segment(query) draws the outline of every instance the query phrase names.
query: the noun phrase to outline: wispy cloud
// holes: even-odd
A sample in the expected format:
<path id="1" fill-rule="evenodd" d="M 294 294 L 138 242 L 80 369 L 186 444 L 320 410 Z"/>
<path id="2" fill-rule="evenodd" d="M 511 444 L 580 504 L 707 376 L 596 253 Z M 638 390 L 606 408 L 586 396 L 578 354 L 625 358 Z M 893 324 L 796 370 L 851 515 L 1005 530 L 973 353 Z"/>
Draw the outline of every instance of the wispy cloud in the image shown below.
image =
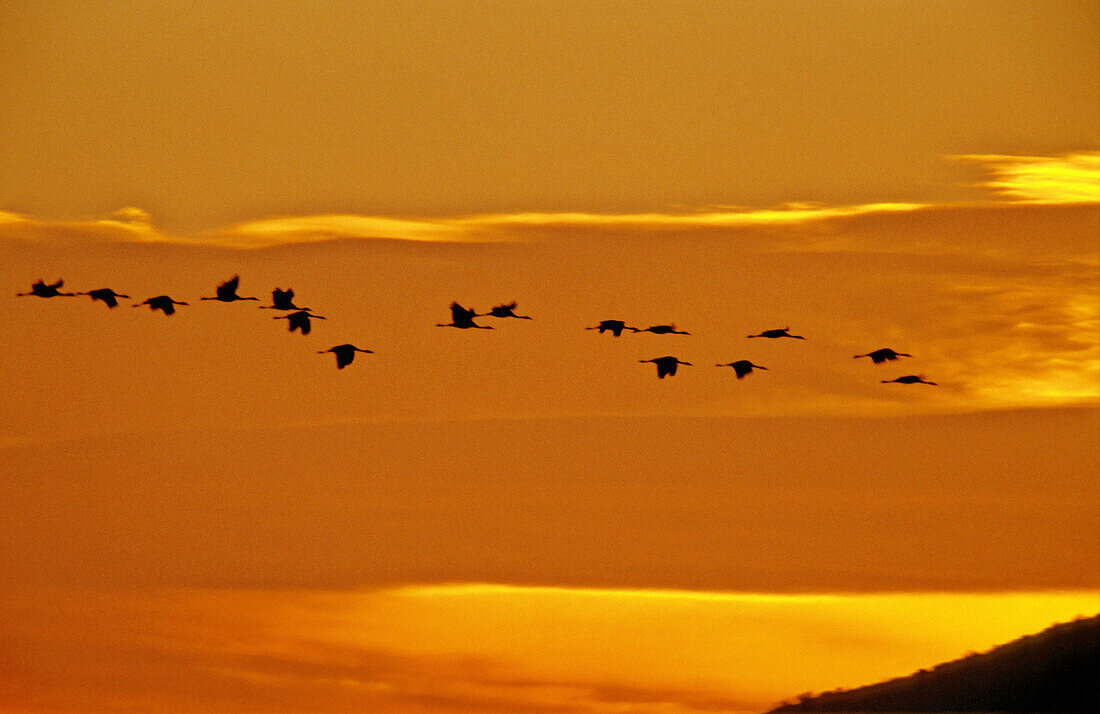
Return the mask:
<path id="1" fill-rule="evenodd" d="M 346 214 L 327 214 L 323 215 L 278 217 L 239 223 L 204 235 L 202 241 L 231 247 L 256 248 L 289 243 L 305 243 L 336 239 L 382 239 L 437 242 L 471 242 L 486 239 L 462 224 L 461 219 L 441 218 L 419 218 L 413 219 L 392 217 Z"/>
<path id="2" fill-rule="evenodd" d="M 1097 288 L 1095 270 L 1060 266 L 1051 269 L 1048 275 L 1024 275 L 1000 278 L 974 275 L 944 289 L 931 307 L 939 317 L 939 340 L 926 334 L 926 351 L 944 378 L 966 384 L 970 396 L 990 405 L 1013 406 L 1036 404 L 1096 404 L 1100 373 L 1100 292 Z M 955 336 L 966 336 L 965 348 L 951 347 Z M 965 355 L 965 365 L 957 358 Z"/>
<path id="3" fill-rule="evenodd" d="M 272 217 L 240 222 L 192 236 L 178 236 L 157 229 L 148 213 L 134 206 L 121 209 L 106 217 L 81 220 L 46 220 L 0 210 L 0 238 L 57 242 L 86 240 L 152 243 L 165 242 L 243 249 L 250 249 L 342 239 L 415 241 L 443 243 L 526 242 L 536 237 L 526 229 L 633 229 L 658 232 L 698 229 L 779 228 L 817 225 L 822 227 L 861 217 L 910 213 L 926 209 L 944 209 L 957 205 L 910 202 L 882 202 L 848 205 L 827 205 L 810 202 L 794 202 L 772 207 L 713 206 L 697 210 L 631 213 L 562 212 L 524 212 L 456 216 L 408 217 L 361 214 L 328 214 Z M 1013 204 L 1090 204 L 1100 202 L 1100 151 L 1084 151 L 1055 156 L 988 154 L 952 155 L 949 160 L 977 163 L 991 175 L 979 184 Z"/>
<path id="4" fill-rule="evenodd" d="M 977 184 L 990 189 L 1006 198 L 1017 202 L 1051 204 L 1082 203 L 1100 203 L 1100 151 L 1085 151 L 1049 157 L 993 154 L 973 154 L 950 156 L 951 159 L 978 163 L 991 174 L 991 178 Z"/>
<path id="5" fill-rule="evenodd" d="M 721 207 L 693 212 L 617 214 L 574 212 L 528 212 L 414 219 L 358 215 L 326 215 L 270 218 L 240 223 L 205 235 L 204 240 L 222 245 L 245 248 L 343 238 L 360 239 L 383 239 L 438 242 L 523 242 L 531 239 L 522 229 L 537 228 L 632 228 L 647 230 L 792 226 L 871 214 L 906 212 L 920 209 L 924 205 L 913 203 L 882 203 L 846 206 L 829 206 L 801 203 L 765 209 Z"/>
<path id="6" fill-rule="evenodd" d="M 851 205 L 847 206 L 829 206 L 811 203 L 791 203 L 772 208 L 757 209 L 726 207 L 694 212 L 674 213 L 605 214 L 572 212 L 554 213 L 523 213 L 486 215 L 460 219 L 461 224 L 476 226 L 638 226 L 657 228 L 733 227 L 746 226 L 787 226 L 819 221 L 870 214 L 907 212 L 923 208 L 927 204 L 895 202 Z"/>
<path id="7" fill-rule="evenodd" d="M 0 241 L 5 239 L 37 243 L 58 244 L 68 244 L 85 242 L 100 243 L 120 242 L 137 243 L 164 243 L 175 242 L 179 239 L 156 228 L 149 213 L 142 209 L 134 207 L 124 207 L 106 216 L 81 220 L 46 220 L 11 212 L 0 211 Z"/>
<path id="8" fill-rule="evenodd" d="M 884 203 L 838 206 L 801 203 L 763 209 L 722 208 L 678 213 L 609 214 L 570 212 L 555 213 L 539 212 L 415 218 L 344 214 L 275 217 L 242 222 L 189 237 L 172 235 L 156 228 L 149 213 L 129 206 L 106 217 L 79 221 L 50 221 L 8 212 L 0 212 L 0 238 L 55 243 L 90 241 L 98 242 L 172 243 L 238 249 L 252 249 L 344 239 L 361 240 L 385 240 L 446 243 L 527 242 L 535 238 L 529 229 L 615 229 L 658 231 L 701 229 L 778 228 L 820 224 L 863 216 L 917 211 L 928 206 L 915 203 Z"/>

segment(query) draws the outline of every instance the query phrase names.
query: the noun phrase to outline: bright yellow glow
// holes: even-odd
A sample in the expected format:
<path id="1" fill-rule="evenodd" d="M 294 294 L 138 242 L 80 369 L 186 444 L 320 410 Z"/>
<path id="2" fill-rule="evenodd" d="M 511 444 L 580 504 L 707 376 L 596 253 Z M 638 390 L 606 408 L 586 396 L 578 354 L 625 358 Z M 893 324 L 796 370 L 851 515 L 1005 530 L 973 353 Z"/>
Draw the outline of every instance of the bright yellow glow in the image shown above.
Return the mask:
<path id="1" fill-rule="evenodd" d="M 601 214 L 572 212 L 566 213 L 524 213 L 478 216 L 460 220 L 465 224 L 473 226 L 510 225 L 545 226 L 642 226 L 671 228 L 751 226 L 762 225 L 793 225 L 819 220 L 848 217 L 873 213 L 888 213 L 914 211 L 926 207 L 926 204 L 910 203 L 880 203 L 845 206 L 825 206 L 803 203 L 792 203 L 776 209 L 748 209 L 705 211 L 686 213 Z"/>
<path id="2" fill-rule="evenodd" d="M 501 230 L 537 227 L 624 227 L 654 230 L 766 226 L 790 226 L 878 213 L 898 213 L 918 210 L 928 206 L 912 203 L 878 203 L 862 205 L 825 207 L 808 204 L 791 204 L 775 209 L 705 211 L 685 213 L 600 214 L 592 213 L 523 213 L 413 219 L 379 216 L 338 214 L 282 217 L 248 221 L 205 233 L 196 238 L 174 236 L 155 229 L 149 214 L 141 209 L 130 207 L 119 210 L 107 218 L 88 221 L 50 222 L 9 213 L 0 213 L 0 223 L 22 228 L 39 238 L 52 239 L 58 231 L 73 236 L 84 235 L 99 239 L 145 242 L 174 242 L 242 249 L 256 249 L 286 244 L 311 243 L 337 239 L 380 239 L 437 242 L 523 242 L 530 239 L 517 232 L 508 233 Z"/>
<path id="3" fill-rule="evenodd" d="M 105 228 L 109 231 L 121 232 L 127 239 L 145 242 L 165 242 L 171 240 L 168 236 L 158 231 L 153 225 L 151 215 L 144 210 L 136 207 L 125 207 L 113 213 L 107 218 L 92 222 L 93 226 Z"/>
<path id="4" fill-rule="evenodd" d="M 490 583 L 402 588 L 385 592 L 384 612 L 403 622 L 400 638 L 418 652 L 461 651 L 475 642 L 478 652 L 502 659 L 516 658 L 550 678 L 575 679 L 593 678 L 621 682 L 662 682 L 672 688 L 694 688 L 766 699 L 804 691 L 862 684 L 885 677 L 907 674 L 918 668 L 989 647 L 1057 621 L 1100 609 L 1097 593 L 993 594 L 775 594 L 509 586 Z M 367 629 L 378 631 L 376 594 L 364 594 Z"/>
<path id="5" fill-rule="evenodd" d="M 275 218 L 246 222 L 207 234 L 208 241 L 238 248 L 256 248 L 285 243 L 321 241 L 336 238 L 374 238 L 439 242 L 520 241 L 516 235 L 503 235 L 493 229 L 532 227 L 640 227 L 658 230 L 715 227 L 764 226 L 787 226 L 874 213 L 914 211 L 926 206 L 912 203 L 877 203 L 864 205 L 830 207 L 807 204 L 792 204 L 776 209 L 706 211 L 682 213 L 601 214 L 576 212 L 492 214 L 464 217 L 412 219 L 356 215 L 327 215 Z"/>
<path id="6" fill-rule="evenodd" d="M 342 238 L 378 238 L 419 241 L 467 241 L 477 239 L 470 232 L 450 220 L 406 219 L 359 215 L 315 215 L 317 216 L 283 217 L 246 222 L 209 234 L 208 238 L 213 242 L 244 248 L 256 248 L 285 243 L 310 242 Z"/>
<path id="7" fill-rule="evenodd" d="M 993 178 L 981 184 L 1013 200 L 1026 203 L 1045 203 L 1052 204 L 1075 203 L 1100 203 L 1100 151 L 1070 153 L 1055 157 L 984 154 L 961 155 L 950 158 L 980 163 L 992 173 Z"/>
<path id="8" fill-rule="evenodd" d="M 554 586 L 521 586 L 486 583 L 462 583 L 458 584 L 420 585 L 392 589 L 388 591 L 399 596 L 412 598 L 512 596 L 523 595 L 543 597 L 565 597 L 582 595 L 587 598 L 601 598 L 655 600 L 672 600 L 684 602 L 707 602 L 798 603 L 835 601 L 845 596 L 829 594 L 791 594 L 723 592 L 670 589 L 621 589 L 599 588 L 573 588 Z"/>
<path id="9" fill-rule="evenodd" d="M 143 702 L 145 707 L 183 712 L 254 710 L 258 701 L 274 712 L 303 711 L 323 692 L 330 711 L 455 712 L 466 711 L 557 711 L 658 714 L 700 711 L 757 712 L 804 691 L 856 686 L 937 664 L 1100 609 L 1100 596 L 1094 592 L 948 594 L 944 593 L 786 595 L 665 590 L 658 591 L 460 584 L 404 587 L 369 591 L 105 590 L 0 589 L 0 604 L 11 617 L 0 620 L 0 638 L 22 644 L 23 672 L 0 672 L 0 692 L 34 691 L 56 703 L 55 712 L 103 710 L 120 701 Z M 19 698 L 1 702 L 18 710 Z"/>

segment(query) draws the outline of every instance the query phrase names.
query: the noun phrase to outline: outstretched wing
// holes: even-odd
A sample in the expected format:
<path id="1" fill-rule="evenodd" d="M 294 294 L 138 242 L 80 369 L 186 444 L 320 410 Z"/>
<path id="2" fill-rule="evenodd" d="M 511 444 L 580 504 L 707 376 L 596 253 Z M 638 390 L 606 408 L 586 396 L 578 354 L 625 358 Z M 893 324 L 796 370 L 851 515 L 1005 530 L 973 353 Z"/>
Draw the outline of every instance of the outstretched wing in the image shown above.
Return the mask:
<path id="1" fill-rule="evenodd" d="M 216 292 L 218 297 L 221 298 L 233 297 L 236 293 L 239 285 L 239 276 L 235 275 L 235 276 L 219 285 Z"/>
<path id="2" fill-rule="evenodd" d="M 476 311 L 472 309 L 468 309 L 463 307 L 456 302 L 451 303 L 452 318 L 452 322 L 456 324 L 461 324 L 471 322 L 476 315 Z"/>

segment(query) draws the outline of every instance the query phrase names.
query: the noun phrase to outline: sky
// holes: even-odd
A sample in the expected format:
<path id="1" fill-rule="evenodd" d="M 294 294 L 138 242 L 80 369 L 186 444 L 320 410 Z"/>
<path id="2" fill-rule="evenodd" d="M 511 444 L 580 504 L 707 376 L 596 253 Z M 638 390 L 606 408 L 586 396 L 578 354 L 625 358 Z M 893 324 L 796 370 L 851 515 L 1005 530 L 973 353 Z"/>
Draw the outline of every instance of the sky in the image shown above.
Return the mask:
<path id="1" fill-rule="evenodd" d="M 1100 609 L 1100 10 L 1092 2 L 327 3 L 4 3 L 0 16 L 0 295 L 8 320 L 0 371 L 7 376 L 0 418 L 0 598 L 10 616 L 0 622 L 0 712 L 174 711 L 615 712 L 759 712 L 795 695 L 904 675 Z M 322 317 L 304 337 L 263 309 L 277 286 Z M 494 330 L 446 329 L 452 300 L 481 312 L 511 300 L 528 320 L 476 318 Z M 128 296 L 114 310 L 88 297 L 17 297 L 38 280 L 64 280 L 63 292 L 109 287 Z M 610 318 L 638 327 L 673 324 L 689 336 L 586 330 Z M 372 350 L 341 370 L 325 349 L 345 342 Z M 188 303 L 170 317 L 136 305 L 162 293 Z M 201 301 L 235 274 L 246 302 Z M 664 380 L 646 360 L 668 355 L 692 363 Z M 885 346 L 913 356 L 881 364 L 853 357 Z M 764 367 L 740 380 L 723 364 L 744 358 Z M 806 339 L 746 339 L 781 326 Z M 915 374 L 936 385 L 882 382 Z"/>

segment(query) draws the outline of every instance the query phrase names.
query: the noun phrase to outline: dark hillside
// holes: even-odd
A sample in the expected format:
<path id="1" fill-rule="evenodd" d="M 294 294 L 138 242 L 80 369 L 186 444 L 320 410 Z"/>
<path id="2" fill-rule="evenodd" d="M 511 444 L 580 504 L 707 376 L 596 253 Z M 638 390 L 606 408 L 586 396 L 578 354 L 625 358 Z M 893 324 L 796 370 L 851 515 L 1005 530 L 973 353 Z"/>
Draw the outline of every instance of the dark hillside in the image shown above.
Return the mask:
<path id="1" fill-rule="evenodd" d="M 1100 615 L 1061 624 L 997 647 L 984 654 L 976 654 L 921 670 L 912 675 L 850 690 L 839 690 L 814 696 L 802 696 L 797 703 L 786 704 L 768 712 L 959 712 L 1100 712 Z"/>

